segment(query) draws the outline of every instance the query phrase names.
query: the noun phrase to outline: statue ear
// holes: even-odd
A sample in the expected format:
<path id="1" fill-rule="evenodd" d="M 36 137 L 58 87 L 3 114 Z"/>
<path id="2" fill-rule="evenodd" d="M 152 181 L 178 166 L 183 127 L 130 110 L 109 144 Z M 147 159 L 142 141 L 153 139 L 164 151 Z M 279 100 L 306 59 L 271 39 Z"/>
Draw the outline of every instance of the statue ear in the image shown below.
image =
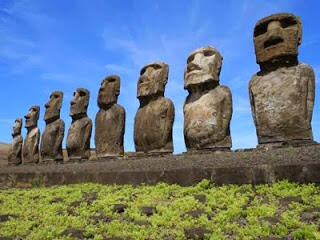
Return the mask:
<path id="1" fill-rule="evenodd" d="M 167 83 L 168 81 L 169 68 L 168 64 L 163 64 L 162 69 L 162 77 L 161 75 L 163 82 L 164 87 Z"/>
<path id="2" fill-rule="evenodd" d="M 298 46 L 301 44 L 302 40 L 302 24 L 300 18 L 296 16 L 296 19 L 298 27 Z"/>

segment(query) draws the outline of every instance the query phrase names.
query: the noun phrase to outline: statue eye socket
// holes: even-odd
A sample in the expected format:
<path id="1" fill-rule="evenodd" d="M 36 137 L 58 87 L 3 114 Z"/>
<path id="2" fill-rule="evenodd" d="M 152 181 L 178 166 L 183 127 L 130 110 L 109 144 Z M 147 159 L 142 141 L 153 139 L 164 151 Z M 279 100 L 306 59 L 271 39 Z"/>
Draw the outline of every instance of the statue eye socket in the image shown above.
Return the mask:
<path id="1" fill-rule="evenodd" d="M 143 75 L 145 73 L 146 69 L 147 68 L 143 68 L 140 73 L 140 75 Z"/>
<path id="2" fill-rule="evenodd" d="M 265 24 L 261 24 L 257 26 L 256 27 L 254 31 L 254 37 L 256 37 L 263 34 L 267 32 L 268 23 L 263 23 Z"/>
<path id="3" fill-rule="evenodd" d="M 189 56 L 187 60 L 187 64 L 188 64 L 194 60 L 194 56 L 196 55 L 192 54 L 194 55 Z"/>
<path id="4" fill-rule="evenodd" d="M 156 70 L 163 68 L 159 65 L 153 65 L 152 68 Z"/>
<path id="5" fill-rule="evenodd" d="M 115 78 L 111 78 L 107 81 L 111 82 L 115 82 L 117 80 Z"/>
<path id="6" fill-rule="evenodd" d="M 210 56 L 214 55 L 214 52 L 210 50 L 206 50 L 208 51 L 204 51 L 203 55 L 206 56 Z"/>
<path id="7" fill-rule="evenodd" d="M 297 24 L 297 21 L 295 19 L 291 18 L 285 18 L 280 21 L 281 25 L 282 28 L 286 28 Z"/>
<path id="8" fill-rule="evenodd" d="M 86 93 L 82 91 L 81 92 L 80 90 L 79 95 L 82 97 L 86 96 Z"/>

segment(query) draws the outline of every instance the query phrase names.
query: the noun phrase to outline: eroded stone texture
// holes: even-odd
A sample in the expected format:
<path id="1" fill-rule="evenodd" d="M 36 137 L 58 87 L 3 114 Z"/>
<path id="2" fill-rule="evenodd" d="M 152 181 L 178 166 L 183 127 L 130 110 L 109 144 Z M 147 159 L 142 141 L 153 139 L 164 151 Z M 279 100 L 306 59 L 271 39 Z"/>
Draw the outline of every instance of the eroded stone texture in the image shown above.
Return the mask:
<path id="1" fill-rule="evenodd" d="M 125 129 L 125 109 L 116 102 L 120 93 L 120 76 L 112 75 L 107 77 L 102 81 L 98 97 L 98 105 L 100 109 L 96 116 L 95 123 L 95 141 L 97 157 L 100 158 L 105 158 L 123 155 L 124 152 L 123 141 Z"/>
<path id="2" fill-rule="evenodd" d="M 50 99 L 45 105 L 46 110 L 45 114 L 44 119 L 46 123 L 46 127 L 42 135 L 40 150 L 42 158 L 42 161 L 47 162 L 54 161 L 59 162 L 63 162 L 62 143 L 64 135 L 65 125 L 64 121 L 60 117 L 60 110 L 62 105 L 63 97 L 63 92 L 59 91 L 55 91 L 50 95 Z"/>
<path id="3" fill-rule="evenodd" d="M 256 60 L 260 67 L 261 71 L 254 75 L 250 80 L 249 87 L 250 100 L 252 113 L 257 132 L 259 146 L 297 144 L 304 144 L 313 143 L 313 138 L 311 122 L 314 103 L 315 89 L 315 79 L 313 69 L 309 66 L 303 63 L 298 63 L 298 47 L 301 43 L 302 31 L 301 23 L 299 18 L 291 14 L 284 13 L 282 14 L 275 14 L 258 21 L 254 30 L 254 40 L 256 56 Z"/>
<path id="4" fill-rule="evenodd" d="M 219 85 L 219 77 L 223 59 L 218 50 L 210 46 L 197 49 L 191 53 L 188 59 L 184 74 L 184 88 L 188 90 L 189 94 L 184 105 L 184 134 L 186 146 L 188 151 L 201 150 L 229 150 L 232 145 L 230 134 L 230 122 L 232 114 L 232 97 L 230 89 L 225 86 Z"/>
<path id="5" fill-rule="evenodd" d="M 39 118 L 40 110 L 40 106 L 32 106 L 29 110 L 28 114 L 25 117 L 25 127 L 27 130 L 27 135 L 24 141 L 23 148 L 23 163 L 26 164 L 31 164 L 38 163 L 39 161 L 39 151 L 40 131 L 38 127 L 37 128 L 37 123 Z"/>
<path id="6" fill-rule="evenodd" d="M 89 100 L 90 95 L 89 90 L 82 88 L 78 88 L 74 93 L 74 97 L 71 103 L 70 111 L 70 115 L 72 119 L 72 123 L 69 129 L 67 139 L 67 148 L 68 156 L 70 161 L 75 161 L 88 160 L 90 156 L 90 141 L 92 130 L 92 123 L 91 119 L 87 115 L 87 111 Z"/>
<path id="7" fill-rule="evenodd" d="M 8 164 L 11 165 L 18 165 L 22 163 L 22 150 L 23 138 L 21 135 L 22 121 L 24 121 L 20 118 L 17 118 L 15 121 L 13 128 L 12 134 L 13 140 L 10 146 L 8 154 Z"/>
<path id="8" fill-rule="evenodd" d="M 162 62 L 155 62 L 147 65 L 142 68 L 138 82 L 137 91 L 137 96 L 140 102 L 140 106 L 135 116 L 134 137 L 135 147 L 137 152 L 156 153 L 173 153 L 172 132 L 172 128 L 174 120 L 174 106 L 171 100 L 164 97 L 165 86 L 166 86 L 168 79 L 169 66 Z"/>

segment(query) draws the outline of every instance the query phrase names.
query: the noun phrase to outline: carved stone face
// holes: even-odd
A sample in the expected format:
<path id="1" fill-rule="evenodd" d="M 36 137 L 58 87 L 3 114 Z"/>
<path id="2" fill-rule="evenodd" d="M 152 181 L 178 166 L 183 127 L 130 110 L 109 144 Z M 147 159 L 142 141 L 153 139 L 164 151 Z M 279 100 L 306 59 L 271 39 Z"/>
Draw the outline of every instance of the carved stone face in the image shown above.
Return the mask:
<path id="1" fill-rule="evenodd" d="M 281 14 L 275 14 L 267 17 L 257 22 L 254 31 L 254 41 L 256 57 L 256 60 L 258 64 L 277 58 L 284 56 L 297 56 L 298 52 L 298 47 L 301 43 L 302 31 L 301 22 L 299 18 L 291 14 L 283 13 Z"/>
<path id="2" fill-rule="evenodd" d="M 25 121 L 25 127 L 28 128 L 36 127 L 37 126 L 37 122 L 39 118 L 40 110 L 40 106 L 32 106 L 29 110 L 28 114 L 25 117 L 24 115 Z"/>
<path id="3" fill-rule="evenodd" d="M 21 133 L 22 124 L 22 120 L 21 118 L 17 118 L 14 123 L 12 134 L 12 136 L 20 135 Z"/>
<path id="4" fill-rule="evenodd" d="M 50 95 L 50 99 L 49 100 L 45 105 L 46 110 L 45 113 L 44 119 L 45 121 L 56 118 L 59 118 L 60 114 L 60 110 L 62 105 L 63 97 L 63 92 L 59 91 L 55 91 Z"/>
<path id="5" fill-rule="evenodd" d="M 112 75 L 107 77 L 102 81 L 101 86 L 99 90 L 98 99 L 98 106 L 101 108 L 112 104 L 117 102 L 117 99 L 120 93 L 120 77 L 115 75 Z"/>
<path id="6" fill-rule="evenodd" d="M 83 88 L 78 88 L 74 93 L 74 97 L 71 102 L 70 112 L 70 116 L 72 117 L 77 115 L 86 113 L 88 107 L 90 94 L 88 90 Z"/>
<path id="7" fill-rule="evenodd" d="M 191 86 L 201 84 L 207 82 L 214 81 L 219 82 L 219 77 L 221 69 L 222 63 L 222 57 L 218 50 L 212 47 L 208 46 L 197 49 L 190 54 L 187 61 L 187 65 L 184 72 L 184 88 L 187 89 Z"/>
<path id="8" fill-rule="evenodd" d="M 140 73 L 140 77 L 138 81 L 137 96 L 139 98 L 147 96 L 150 96 L 159 93 L 164 93 L 165 87 L 168 80 L 168 76 L 169 68 L 167 64 L 160 62 L 154 62 L 143 67 Z"/>

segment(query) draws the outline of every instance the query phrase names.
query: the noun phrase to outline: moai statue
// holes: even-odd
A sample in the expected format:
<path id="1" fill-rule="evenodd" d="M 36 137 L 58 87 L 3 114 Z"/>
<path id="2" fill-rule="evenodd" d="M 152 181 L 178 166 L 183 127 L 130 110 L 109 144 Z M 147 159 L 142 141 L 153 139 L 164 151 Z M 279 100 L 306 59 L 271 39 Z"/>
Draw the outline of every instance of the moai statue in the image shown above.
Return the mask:
<path id="1" fill-rule="evenodd" d="M 8 165 L 18 165 L 22 163 L 22 150 L 23 138 L 21 135 L 22 121 L 24 121 L 20 118 L 17 118 L 15 121 L 13 128 L 12 134 L 13 140 L 10 146 L 8 154 Z"/>
<path id="2" fill-rule="evenodd" d="M 90 141 L 92 129 L 92 123 L 91 119 L 87 115 L 87 111 L 89 100 L 90 94 L 88 89 L 78 88 L 74 93 L 74 97 L 71 103 L 70 111 L 70 115 L 72 119 L 72 123 L 69 129 L 67 139 L 67 148 L 68 156 L 70 161 L 79 161 L 88 160 L 90 156 Z"/>
<path id="3" fill-rule="evenodd" d="M 50 99 L 45 105 L 46 110 L 45 114 L 44 119 L 46 123 L 46 127 L 42 135 L 40 150 L 43 162 L 52 162 L 61 163 L 63 162 L 62 143 L 64 135 L 65 125 L 64 121 L 60 117 L 60 110 L 62 105 L 63 97 L 63 92 L 59 91 L 55 91 L 50 95 Z"/>
<path id="4" fill-rule="evenodd" d="M 39 151 L 40 131 L 38 127 L 37 128 L 37 123 L 39 118 L 40 110 L 40 106 L 32 106 L 29 110 L 28 114 L 25 117 L 25 127 L 27 130 L 27 135 L 24 141 L 23 148 L 22 153 L 23 151 L 23 163 L 26 164 L 34 164 L 39 162 Z"/>
<path id="5" fill-rule="evenodd" d="M 190 54 L 187 61 L 187 65 L 184 72 L 184 88 L 188 90 L 189 94 L 185 100 L 184 109 L 184 134 L 186 146 L 188 151 L 208 150 L 210 151 L 223 150 L 230 150 L 232 143 L 230 135 L 230 122 L 232 115 L 232 97 L 230 89 L 225 86 L 219 85 L 219 78 L 223 59 L 218 50 L 210 46 L 197 49 Z"/>
<path id="6" fill-rule="evenodd" d="M 120 93 L 120 76 L 112 75 L 107 77 L 102 81 L 99 93 L 97 102 L 100 109 L 96 116 L 95 123 L 95 136 L 96 154 L 99 159 L 104 158 L 122 156 L 124 152 L 123 143 L 124 134 L 125 130 L 125 109 L 116 102 Z"/>
<path id="7" fill-rule="evenodd" d="M 137 97 L 141 103 L 135 117 L 134 134 L 134 139 L 136 151 L 155 154 L 169 153 L 173 153 L 172 130 L 174 119 L 174 106 L 171 100 L 164 97 L 165 87 L 167 83 L 168 79 L 169 66 L 167 64 L 160 62 L 155 62 L 149 64 L 142 68 L 138 82 L 137 91 Z"/>
<path id="8" fill-rule="evenodd" d="M 313 143 L 313 137 L 311 123 L 315 94 L 315 79 L 313 69 L 308 65 L 298 62 L 298 47 L 301 43 L 302 29 L 300 19 L 292 14 L 283 13 L 281 14 L 275 14 L 258 21 L 254 30 L 254 41 L 256 57 L 256 61 L 260 66 L 260 72 L 256 73 L 250 80 L 249 87 L 250 100 L 252 113 L 257 132 L 259 147 L 295 145 L 294 146 Z"/>

